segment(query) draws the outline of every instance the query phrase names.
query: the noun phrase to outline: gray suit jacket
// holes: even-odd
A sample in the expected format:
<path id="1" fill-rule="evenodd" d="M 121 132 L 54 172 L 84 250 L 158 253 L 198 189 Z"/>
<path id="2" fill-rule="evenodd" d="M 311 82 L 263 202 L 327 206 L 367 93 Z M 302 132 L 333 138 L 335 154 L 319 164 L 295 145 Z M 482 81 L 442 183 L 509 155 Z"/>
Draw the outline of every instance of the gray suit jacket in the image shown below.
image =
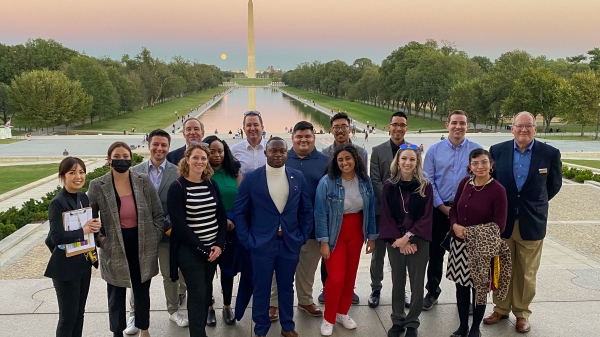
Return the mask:
<path id="1" fill-rule="evenodd" d="M 383 184 L 390 178 L 390 170 L 393 159 L 393 154 L 389 138 L 383 143 L 374 147 L 373 147 L 370 160 L 370 171 L 369 171 L 376 199 L 375 208 L 376 215 L 380 214 Z"/>
<path id="2" fill-rule="evenodd" d="M 113 182 L 112 171 L 90 182 L 87 194 L 92 207 L 98 207 L 102 226 L 102 232 L 105 236 L 104 240 L 100 246 L 99 253 L 101 276 L 109 284 L 120 287 L 131 287 L 130 276 L 121 229 L 120 218 Z M 130 177 L 135 200 L 138 220 L 138 237 L 141 277 L 141 281 L 145 282 L 158 274 L 158 245 L 162 238 L 163 216 L 160 200 L 148 176 L 130 170 Z"/>
<path id="3" fill-rule="evenodd" d="M 177 166 L 165 160 L 166 164 L 158 191 L 158 195 L 161 202 L 164 219 L 163 233 L 167 231 L 170 223 L 170 219 L 168 215 L 167 202 L 167 197 L 168 191 L 172 183 L 179 177 L 178 170 Z M 146 161 L 137 165 L 132 168 L 132 171 L 149 175 L 149 161 Z M 165 235 L 163 235 L 162 242 L 168 242 L 169 238 Z"/>

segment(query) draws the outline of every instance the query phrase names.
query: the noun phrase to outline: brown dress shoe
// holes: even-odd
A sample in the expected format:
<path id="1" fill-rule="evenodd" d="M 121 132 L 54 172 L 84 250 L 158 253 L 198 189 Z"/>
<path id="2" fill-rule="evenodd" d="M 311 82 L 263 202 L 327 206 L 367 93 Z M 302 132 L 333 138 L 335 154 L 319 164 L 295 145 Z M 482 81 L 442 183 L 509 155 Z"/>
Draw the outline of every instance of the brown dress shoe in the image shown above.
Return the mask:
<path id="1" fill-rule="evenodd" d="M 287 331 L 281 330 L 281 335 L 285 337 L 299 337 L 299 334 L 295 331 Z"/>
<path id="2" fill-rule="evenodd" d="M 279 314 L 278 307 L 270 306 L 269 311 L 269 317 L 270 321 L 277 321 L 279 318 Z"/>
<path id="3" fill-rule="evenodd" d="M 306 305 L 304 305 L 298 304 L 298 308 L 303 311 L 307 312 L 309 315 L 317 317 L 324 315 L 320 308 L 313 303 L 312 304 Z"/>
<path id="4" fill-rule="evenodd" d="M 528 319 L 527 318 L 517 317 L 516 324 L 516 331 L 520 333 L 525 333 L 530 331 L 531 327 Z"/>
<path id="5" fill-rule="evenodd" d="M 497 312 L 493 311 L 493 312 L 484 318 L 483 321 L 486 324 L 491 324 L 489 325 L 497 324 L 500 320 L 505 319 L 506 319 L 510 316 L 506 315 L 503 315 Z"/>

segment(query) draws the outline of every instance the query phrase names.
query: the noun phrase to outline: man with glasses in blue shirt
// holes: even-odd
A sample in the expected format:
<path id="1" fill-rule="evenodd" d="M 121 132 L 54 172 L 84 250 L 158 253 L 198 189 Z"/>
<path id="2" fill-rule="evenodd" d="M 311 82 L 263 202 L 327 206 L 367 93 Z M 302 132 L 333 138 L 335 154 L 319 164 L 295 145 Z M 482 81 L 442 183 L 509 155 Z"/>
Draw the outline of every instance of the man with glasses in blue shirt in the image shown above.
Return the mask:
<path id="1" fill-rule="evenodd" d="M 430 310 L 438 302 L 438 298 L 441 293 L 440 285 L 443 275 L 443 266 L 445 249 L 440 246 L 450 228 L 449 211 L 455 196 L 460 181 L 467 176 L 467 167 L 469 163 L 469 155 L 471 151 L 482 146 L 467 139 L 466 134 L 468 127 L 467 113 L 461 110 L 454 110 L 449 115 L 446 124 L 446 128 L 449 132 L 448 137 L 432 145 L 426 153 L 424 161 L 424 170 L 433 187 L 434 195 L 434 202 L 432 241 L 429 246 L 429 260 L 427 272 L 427 293 L 423 301 L 423 310 Z"/>

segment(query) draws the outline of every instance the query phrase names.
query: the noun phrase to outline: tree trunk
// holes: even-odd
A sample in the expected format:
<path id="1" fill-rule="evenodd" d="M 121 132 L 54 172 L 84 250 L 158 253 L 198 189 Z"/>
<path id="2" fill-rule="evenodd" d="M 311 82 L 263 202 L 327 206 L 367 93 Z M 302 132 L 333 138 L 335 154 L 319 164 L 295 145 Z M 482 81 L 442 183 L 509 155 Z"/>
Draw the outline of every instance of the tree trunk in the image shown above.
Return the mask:
<path id="1" fill-rule="evenodd" d="M 581 131 L 580 136 L 583 137 L 584 135 L 584 130 L 585 124 L 582 124 L 581 129 Z"/>

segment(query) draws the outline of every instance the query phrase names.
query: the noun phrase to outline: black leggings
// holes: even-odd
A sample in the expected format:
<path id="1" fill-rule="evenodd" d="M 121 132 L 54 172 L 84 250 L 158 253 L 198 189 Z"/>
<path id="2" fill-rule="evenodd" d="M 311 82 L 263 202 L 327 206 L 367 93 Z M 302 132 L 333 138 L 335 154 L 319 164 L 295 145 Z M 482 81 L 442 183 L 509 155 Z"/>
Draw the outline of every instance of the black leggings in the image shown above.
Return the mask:
<path id="1" fill-rule="evenodd" d="M 471 301 L 471 295 L 473 296 L 473 300 L 475 303 L 475 289 L 470 287 L 463 286 L 456 283 L 456 299 L 460 322 L 459 333 L 462 335 L 466 335 L 469 330 L 468 319 L 469 321 L 469 309 Z M 471 330 L 475 336 L 479 336 L 478 332 L 486 309 L 486 305 L 475 305 L 473 313 L 473 321 L 471 326 Z"/>
<path id="2" fill-rule="evenodd" d="M 225 272 L 221 271 L 220 281 L 223 297 L 223 305 L 227 306 L 231 306 L 232 296 L 233 290 L 234 278 Z M 213 297 L 214 299 L 214 295 L 211 294 Z"/>

